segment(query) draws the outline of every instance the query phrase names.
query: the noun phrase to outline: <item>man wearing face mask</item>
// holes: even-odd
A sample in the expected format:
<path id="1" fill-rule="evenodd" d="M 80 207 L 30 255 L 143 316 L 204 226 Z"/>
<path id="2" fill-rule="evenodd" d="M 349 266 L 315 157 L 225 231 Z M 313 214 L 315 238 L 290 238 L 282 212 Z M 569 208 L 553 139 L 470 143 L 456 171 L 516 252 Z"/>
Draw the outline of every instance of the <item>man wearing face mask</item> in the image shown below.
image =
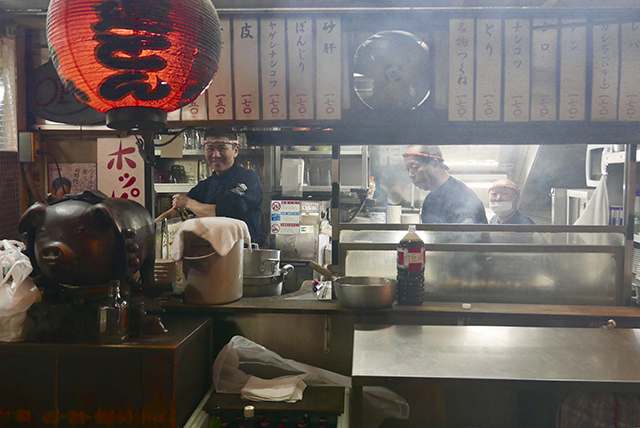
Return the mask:
<path id="1" fill-rule="evenodd" d="M 516 186 L 514 182 L 508 179 L 499 179 L 494 181 L 489 190 L 490 208 L 495 214 L 491 219 L 490 224 L 520 224 L 529 225 L 534 224 L 533 220 L 518 210 L 518 204 L 520 196 L 520 189 Z"/>
<path id="2" fill-rule="evenodd" d="M 420 189 L 430 191 L 423 203 L 421 217 L 422 223 L 481 223 L 488 224 L 483 204 L 473 190 L 460 181 L 449 175 L 448 170 L 438 146 L 415 145 L 409 147 L 403 155 L 406 168 L 413 184 Z"/>
<path id="3" fill-rule="evenodd" d="M 198 217 L 228 217 L 244 221 L 247 225 L 250 233 L 252 242 L 259 243 L 260 234 L 262 194 L 260 179 L 256 172 L 243 168 L 235 163 L 235 159 L 238 155 L 238 142 L 236 133 L 217 133 L 205 136 L 204 146 L 205 158 L 213 172 L 211 176 L 200 182 L 186 194 L 177 194 L 173 196 L 172 208 L 163 213 L 154 220 L 158 222 L 165 218 L 173 218 L 179 216 L 179 210 L 189 210 Z"/>

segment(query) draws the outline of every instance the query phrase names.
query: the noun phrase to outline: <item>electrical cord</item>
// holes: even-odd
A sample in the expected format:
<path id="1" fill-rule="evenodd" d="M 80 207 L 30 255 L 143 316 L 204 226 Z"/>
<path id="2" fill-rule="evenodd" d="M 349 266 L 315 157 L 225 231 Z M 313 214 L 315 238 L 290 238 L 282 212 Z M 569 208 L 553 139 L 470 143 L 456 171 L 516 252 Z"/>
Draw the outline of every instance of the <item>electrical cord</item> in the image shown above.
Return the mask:
<path id="1" fill-rule="evenodd" d="M 66 195 L 67 193 L 65 190 L 64 185 L 62 181 L 62 177 L 61 172 L 58 161 L 54 155 L 50 153 L 40 149 L 37 149 L 36 152 L 37 155 L 44 155 L 52 157 L 56 165 L 60 182 L 60 184 L 63 194 Z"/>

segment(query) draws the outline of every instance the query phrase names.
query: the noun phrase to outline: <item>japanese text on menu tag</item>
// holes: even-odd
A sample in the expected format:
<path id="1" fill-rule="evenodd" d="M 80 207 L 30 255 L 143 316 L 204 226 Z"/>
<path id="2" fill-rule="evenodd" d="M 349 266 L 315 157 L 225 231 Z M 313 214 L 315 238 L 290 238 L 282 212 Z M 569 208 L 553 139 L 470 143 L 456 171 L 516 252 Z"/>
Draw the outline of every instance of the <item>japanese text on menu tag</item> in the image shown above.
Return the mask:
<path id="1" fill-rule="evenodd" d="M 531 121 L 555 121 L 557 117 L 556 100 L 557 100 L 556 91 L 557 60 L 558 38 L 557 19 L 551 19 L 545 20 L 537 19 L 533 21 L 532 40 L 531 91 Z"/>
<path id="2" fill-rule="evenodd" d="M 221 48 L 219 64 L 219 68 L 207 92 L 209 110 L 208 112 L 210 120 L 229 120 L 233 119 L 232 96 L 232 83 L 230 37 L 230 20 L 227 18 L 220 18 L 221 42 Z"/>
<path id="3" fill-rule="evenodd" d="M 621 57 L 620 84 L 619 113 L 619 120 L 624 121 L 636 121 L 640 120 L 640 22 L 633 22 L 635 23 L 622 24 L 622 37 L 621 44 L 622 48 Z"/>
<path id="4" fill-rule="evenodd" d="M 480 121 L 500 121 L 501 113 L 502 56 L 502 21 L 498 19 L 478 19 L 476 23 L 476 34 L 477 46 L 476 55 L 477 59 L 476 70 L 476 77 L 475 120 Z"/>
<path id="5" fill-rule="evenodd" d="M 262 103 L 263 119 L 270 120 L 286 119 L 287 114 L 285 40 L 284 19 L 261 19 L 260 23 L 261 27 L 261 59 L 262 81 Z"/>
<path id="6" fill-rule="evenodd" d="M 504 120 L 506 122 L 517 122 L 529 120 L 530 90 L 530 49 L 531 45 L 530 26 L 530 21 L 524 20 L 509 19 L 505 21 L 505 51 Z"/>
<path id="7" fill-rule="evenodd" d="M 474 117 L 474 58 L 475 32 L 473 19 L 450 19 L 449 24 L 449 94 L 448 119 L 454 121 L 472 121 Z"/>
<path id="8" fill-rule="evenodd" d="M 584 120 L 585 116 L 586 70 L 586 27 L 583 19 L 562 19 L 561 35 L 560 76 L 560 95 L 559 120 Z M 567 26 L 564 24 L 571 24 Z"/>
<path id="9" fill-rule="evenodd" d="M 234 64 L 235 114 L 237 120 L 256 120 L 260 118 L 259 94 L 258 55 L 258 23 L 257 19 L 242 19 L 233 21 L 233 47 L 234 51 L 233 60 Z"/>
<path id="10" fill-rule="evenodd" d="M 314 80 L 313 33 L 313 20 L 310 18 L 299 18 L 297 19 L 287 19 L 288 55 L 289 97 L 289 119 L 314 119 Z"/>
<path id="11" fill-rule="evenodd" d="M 593 72 L 591 118 L 596 121 L 617 120 L 618 91 L 618 42 L 619 38 L 618 36 L 619 26 L 616 24 L 609 24 L 605 25 L 595 25 L 593 28 Z"/>
<path id="12" fill-rule="evenodd" d="M 317 119 L 326 120 L 337 119 L 341 119 L 341 74 L 342 70 L 341 63 L 341 21 L 337 18 L 317 18 L 316 23 L 316 104 Z"/>

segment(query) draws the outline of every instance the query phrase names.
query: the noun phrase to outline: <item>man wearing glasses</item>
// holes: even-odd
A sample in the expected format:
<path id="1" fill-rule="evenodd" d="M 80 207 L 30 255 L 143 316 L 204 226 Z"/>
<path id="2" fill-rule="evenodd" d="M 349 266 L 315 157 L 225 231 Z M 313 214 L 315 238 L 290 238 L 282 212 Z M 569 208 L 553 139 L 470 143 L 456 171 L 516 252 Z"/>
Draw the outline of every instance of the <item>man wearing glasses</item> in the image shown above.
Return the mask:
<path id="1" fill-rule="evenodd" d="M 156 218 L 156 222 L 169 218 L 177 217 L 181 210 L 189 210 L 198 217 L 209 217 L 216 216 L 233 218 L 244 221 L 247 225 L 253 242 L 259 243 L 260 233 L 262 194 L 260 179 L 256 172 L 241 167 L 234 162 L 238 154 L 237 134 L 232 133 L 217 133 L 205 136 L 204 146 L 205 158 L 213 172 L 211 176 L 200 182 L 186 194 L 177 194 L 173 196 L 172 208 L 166 211 Z"/>
<path id="2" fill-rule="evenodd" d="M 444 162 L 439 146 L 415 145 L 409 147 L 403 155 L 406 168 L 413 184 L 420 189 L 430 191 L 423 203 L 421 215 L 421 223 L 479 223 L 488 224 L 483 204 L 473 190 L 460 181 L 450 176 L 448 172 L 449 168 Z"/>

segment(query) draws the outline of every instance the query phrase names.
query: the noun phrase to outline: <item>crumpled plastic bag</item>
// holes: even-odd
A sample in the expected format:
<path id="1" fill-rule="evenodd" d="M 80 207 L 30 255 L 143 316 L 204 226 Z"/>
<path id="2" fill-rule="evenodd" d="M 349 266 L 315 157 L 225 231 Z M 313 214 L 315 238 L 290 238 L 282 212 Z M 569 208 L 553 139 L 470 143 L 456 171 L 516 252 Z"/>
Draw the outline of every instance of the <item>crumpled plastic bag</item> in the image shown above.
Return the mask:
<path id="1" fill-rule="evenodd" d="M 24 340 L 28 331 L 27 312 L 32 304 L 41 300 L 40 292 L 29 275 L 33 269 L 28 257 L 21 252 L 25 245 L 20 242 L 11 240 L 1 240 L 0 245 L 0 292 L 0 341 L 8 342 Z"/>
<path id="2" fill-rule="evenodd" d="M 272 379 L 282 376 L 299 375 L 308 386 L 328 385 L 351 388 L 351 378 L 326 370 L 288 359 L 283 358 L 276 353 L 242 336 L 234 336 L 220 352 L 213 363 L 213 381 L 216 392 L 239 394 L 251 375 L 265 379 Z M 409 405 L 402 397 L 386 388 L 380 387 L 363 387 L 363 393 L 364 419 L 362 428 L 377 428 L 387 418 L 409 419 Z"/>

